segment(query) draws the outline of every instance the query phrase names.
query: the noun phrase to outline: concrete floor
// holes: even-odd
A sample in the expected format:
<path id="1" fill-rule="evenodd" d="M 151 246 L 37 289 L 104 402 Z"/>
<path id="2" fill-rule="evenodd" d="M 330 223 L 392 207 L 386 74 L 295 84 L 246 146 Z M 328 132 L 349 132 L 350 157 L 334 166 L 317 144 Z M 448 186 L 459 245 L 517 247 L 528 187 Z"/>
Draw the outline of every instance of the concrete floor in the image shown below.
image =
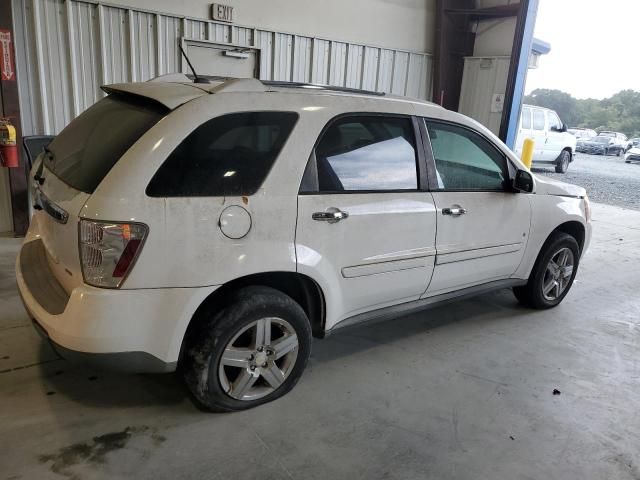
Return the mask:
<path id="1" fill-rule="evenodd" d="M 594 240 L 572 290 L 561 306 L 545 313 L 520 308 L 507 290 L 315 342 L 308 370 L 294 391 L 279 401 L 246 412 L 234 414 L 206 414 L 194 408 L 176 376 L 121 376 L 91 371 L 59 359 L 36 337 L 20 304 L 11 275 L 18 241 L 0 238 L 0 479 L 99 479 L 108 478 L 165 479 L 416 479 L 640 479 L 640 212 L 594 204 Z"/>

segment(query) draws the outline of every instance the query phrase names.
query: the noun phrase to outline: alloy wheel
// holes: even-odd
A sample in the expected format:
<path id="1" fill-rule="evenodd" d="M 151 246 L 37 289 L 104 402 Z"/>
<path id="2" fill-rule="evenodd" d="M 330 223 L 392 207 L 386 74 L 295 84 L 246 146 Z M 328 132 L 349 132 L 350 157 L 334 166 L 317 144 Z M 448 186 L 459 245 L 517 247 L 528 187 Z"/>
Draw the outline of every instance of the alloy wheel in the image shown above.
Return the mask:
<path id="1" fill-rule="evenodd" d="M 571 249 L 564 247 L 554 254 L 549 261 L 543 278 L 542 287 L 542 292 L 545 299 L 549 301 L 554 301 L 560 298 L 569 285 L 570 281 L 572 277 L 575 263 L 574 253 Z"/>
<path id="2" fill-rule="evenodd" d="M 283 384 L 295 366 L 299 348 L 298 338 L 292 325 L 284 319 L 273 317 L 266 317 L 255 321 L 244 327 L 228 342 L 219 362 L 218 378 L 223 390 L 232 398 L 245 401 L 254 400 L 261 398 L 273 392 Z"/>

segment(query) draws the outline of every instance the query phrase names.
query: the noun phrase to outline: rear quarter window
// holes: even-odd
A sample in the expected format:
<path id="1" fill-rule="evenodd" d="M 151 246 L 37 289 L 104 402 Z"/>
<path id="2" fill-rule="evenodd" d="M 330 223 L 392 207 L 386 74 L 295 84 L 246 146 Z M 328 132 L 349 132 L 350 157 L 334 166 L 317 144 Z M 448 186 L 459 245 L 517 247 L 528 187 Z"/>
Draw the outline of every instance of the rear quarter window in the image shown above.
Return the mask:
<path id="1" fill-rule="evenodd" d="M 210 120 L 198 127 L 174 150 L 157 171 L 146 189 L 147 196 L 155 197 L 230 196 L 252 195 L 260 188 L 294 127 L 298 117 L 294 112 L 271 112 L 246 112 L 227 114 Z"/>

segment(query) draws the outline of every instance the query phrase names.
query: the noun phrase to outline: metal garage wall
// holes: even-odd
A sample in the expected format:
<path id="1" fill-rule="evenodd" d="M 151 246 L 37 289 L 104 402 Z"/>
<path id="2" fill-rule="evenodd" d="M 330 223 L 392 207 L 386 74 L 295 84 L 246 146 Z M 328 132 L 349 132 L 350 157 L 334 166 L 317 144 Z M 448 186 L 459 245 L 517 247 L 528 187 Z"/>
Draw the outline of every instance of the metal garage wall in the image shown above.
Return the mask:
<path id="1" fill-rule="evenodd" d="M 494 94 L 500 94 L 504 97 L 508 75 L 510 61 L 510 57 L 497 56 L 499 57 L 466 57 L 465 61 L 459 106 L 459 112 L 471 117 L 483 124 L 497 135 L 499 132 L 502 115 L 502 111 L 492 111 L 492 102 Z"/>
<path id="2" fill-rule="evenodd" d="M 425 99 L 431 96 L 432 55 L 335 41 L 187 18 L 152 12 L 134 10 L 82 0 L 13 0 L 16 22 L 15 28 L 21 105 L 23 110 L 23 130 L 25 134 L 54 134 L 60 131 L 68 122 L 101 97 L 100 85 L 117 82 L 142 81 L 166 73 L 181 71 L 178 43 L 182 37 L 260 48 L 260 79 L 325 83 L 341 86 L 376 90 Z"/>

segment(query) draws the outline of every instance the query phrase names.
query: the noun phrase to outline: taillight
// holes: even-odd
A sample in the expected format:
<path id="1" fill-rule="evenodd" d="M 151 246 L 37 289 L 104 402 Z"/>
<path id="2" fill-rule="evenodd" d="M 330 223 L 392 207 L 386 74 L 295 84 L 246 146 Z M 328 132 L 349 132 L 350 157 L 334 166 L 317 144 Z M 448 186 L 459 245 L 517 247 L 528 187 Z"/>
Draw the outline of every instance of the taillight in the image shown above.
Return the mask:
<path id="1" fill-rule="evenodd" d="M 101 222 L 81 219 L 79 226 L 79 240 L 80 256 L 83 276 L 85 283 L 98 287 L 113 288 L 119 288 L 134 264 L 148 231 L 148 227 L 142 224 L 134 223 Z"/>

